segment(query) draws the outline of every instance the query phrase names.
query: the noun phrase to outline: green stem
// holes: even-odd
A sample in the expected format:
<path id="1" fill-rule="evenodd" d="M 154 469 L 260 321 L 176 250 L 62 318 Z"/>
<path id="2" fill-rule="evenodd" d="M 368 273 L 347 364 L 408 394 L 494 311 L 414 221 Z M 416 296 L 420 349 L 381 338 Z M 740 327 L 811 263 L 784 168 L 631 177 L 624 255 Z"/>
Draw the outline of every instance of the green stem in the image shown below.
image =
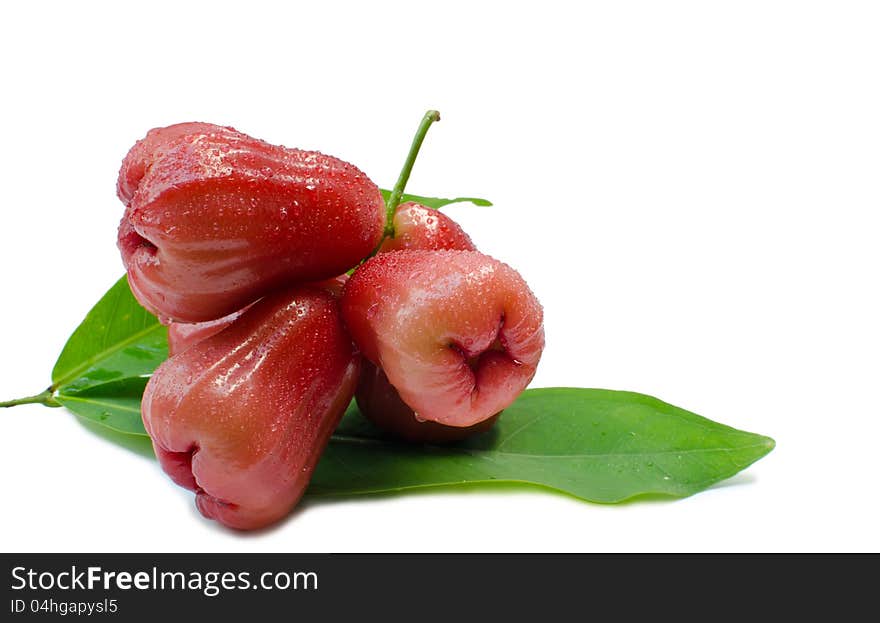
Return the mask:
<path id="1" fill-rule="evenodd" d="M 400 202 L 417 156 L 430 126 L 440 120 L 440 113 L 435 110 L 429 110 L 425 114 L 414 137 L 406 160 L 386 205 L 386 223 L 383 238 L 394 237 L 394 229 L 393 220 L 396 209 Z"/>
<path id="2" fill-rule="evenodd" d="M 56 407 L 61 406 L 53 397 L 54 391 L 50 388 L 38 394 L 34 395 L 2 402 L 0 402 L 0 408 L 11 407 L 24 404 L 42 404 L 49 407 Z"/>

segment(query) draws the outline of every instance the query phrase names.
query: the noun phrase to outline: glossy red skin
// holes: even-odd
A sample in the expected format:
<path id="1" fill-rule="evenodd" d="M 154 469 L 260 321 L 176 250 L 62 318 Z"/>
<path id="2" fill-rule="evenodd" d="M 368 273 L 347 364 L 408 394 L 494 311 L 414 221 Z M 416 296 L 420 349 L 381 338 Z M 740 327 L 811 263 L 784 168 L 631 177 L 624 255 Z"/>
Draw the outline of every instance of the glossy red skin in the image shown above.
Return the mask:
<path id="1" fill-rule="evenodd" d="M 215 320 L 198 323 L 191 323 L 171 322 L 168 326 L 167 338 L 168 342 L 169 356 L 173 356 L 182 352 L 194 345 L 220 332 L 229 326 L 244 313 L 245 309 Z"/>
<path id="2" fill-rule="evenodd" d="M 401 399 L 399 393 L 389 381 L 383 370 L 367 360 L 363 360 L 356 395 L 359 410 L 378 427 L 391 434 L 407 441 L 421 443 L 447 443 L 461 440 L 491 429 L 501 414 L 499 413 L 470 427 L 458 427 L 445 425 L 429 421 L 420 421 L 415 418 L 413 410 Z"/>
<path id="3" fill-rule="evenodd" d="M 196 492 L 196 504 L 202 514 L 232 528 L 244 530 L 262 528 L 286 516 L 304 493 L 318 459 L 353 396 L 359 370 L 359 358 L 341 322 L 336 298 L 323 290 L 300 286 L 270 295 L 254 304 L 227 328 L 163 362 L 149 381 L 142 402 L 142 416 L 161 466 L 176 483 Z"/>
<path id="4" fill-rule="evenodd" d="M 412 442 L 433 443 L 444 443 L 460 440 L 490 428 L 497 419 L 497 415 L 471 427 L 457 427 L 417 420 L 413 411 L 402 399 L 383 371 L 366 361 L 363 365 L 356 395 L 359 410 L 376 425 L 393 435 Z M 396 236 L 384 240 L 378 253 L 405 249 L 426 250 L 477 250 L 470 238 L 454 220 L 442 212 L 414 202 L 406 202 L 397 207 L 393 221 Z"/>
<path id="5" fill-rule="evenodd" d="M 346 285 L 341 302 L 343 318 L 363 356 L 382 368 L 402 400 L 414 410 L 417 418 L 450 426 L 468 427 L 488 419 L 509 406 L 533 378 L 544 344 L 542 307 L 519 274 L 507 265 L 475 251 L 427 251 L 405 250 L 376 255 L 355 272 Z"/>
<path id="6" fill-rule="evenodd" d="M 226 134 L 237 136 L 244 136 L 230 127 L 224 127 L 202 122 L 185 122 L 161 128 L 155 128 L 149 131 L 145 137 L 137 141 L 125 158 L 121 166 L 117 181 L 117 195 L 126 207 L 130 204 L 133 196 L 137 190 L 147 170 L 158 156 L 161 149 L 178 139 L 203 134 L 219 135 Z"/>
<path id="7" fill-rule="evenodd" d="M 454 220 L 442 212 L 414 202 L 408 202 L 400 205 L 395 212 L 393 221 L 395 234 L 393 238 L 385 238 L 378 252 L 409 249 L 420 250 L 477 250 L 470 238 Z"/>
<path id="8" fill-rule="evenodd" d="M 203 124 L 184 124 L 151 131 L 144 140 L 134 146 L 123 163 L 118 182 L 118 194 L 127 207 L 119 228 L 118 243 L 134 294 L 144 307 L 161 317 L 172 321 L 197 322 L 222 318 L 287 283 L 314 281 L 333 277 L 354 266 L 378 245 L 384 226 L 384 202 L 376 185 L 356 167 L 328 155 L 271 145 L 228 128 Z"/>
<path id="9" fill-rule="evenodd" d="M 170 322 L 167 335 L 169 350 L 169 356 L 173 356 L 206 339 L 218 333 L 233 323 L 247 308 L 219 319 L 200 323 L 190 323 Z M 349 275 L 343 274 L 335 278 L 310 284 L 317 288 L 323 289 L 338 298 L 341 294 Z"/>

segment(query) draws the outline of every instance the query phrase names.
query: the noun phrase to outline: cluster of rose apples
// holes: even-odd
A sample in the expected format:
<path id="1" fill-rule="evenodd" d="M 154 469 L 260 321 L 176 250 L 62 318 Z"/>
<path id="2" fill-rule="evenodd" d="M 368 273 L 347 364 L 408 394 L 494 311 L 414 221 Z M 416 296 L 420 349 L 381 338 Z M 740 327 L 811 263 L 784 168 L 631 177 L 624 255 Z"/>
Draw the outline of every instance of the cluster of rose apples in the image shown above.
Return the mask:
<path id="1" fill-rule="evenodd" d="M 185 123 L 152 130 L 129 151 L 120 170 L 117 191 L 126 208 L 117 237 L 133 294 L 168 327 L 170 358 L 156 370 L 144 394 L 141 413 L 161 466 L 176 483 L 194 491 L 200 513 L 236 529 L 256 529 L 288 515 L 306 489 L 316 463 L 354 395 L 363 414 L 392 435 L 414 442 L 454 441 L 489 428 L 531 381 L 544 345 L 542 308 L 520 275 L 509 266 L 478 252 L 465 232 L 449 216 L 415 203 L 404 203 L 388 214 L 380 189 L 355 166 L 323 154 L 271 145 L 230 128 L 204 123 Z"/>

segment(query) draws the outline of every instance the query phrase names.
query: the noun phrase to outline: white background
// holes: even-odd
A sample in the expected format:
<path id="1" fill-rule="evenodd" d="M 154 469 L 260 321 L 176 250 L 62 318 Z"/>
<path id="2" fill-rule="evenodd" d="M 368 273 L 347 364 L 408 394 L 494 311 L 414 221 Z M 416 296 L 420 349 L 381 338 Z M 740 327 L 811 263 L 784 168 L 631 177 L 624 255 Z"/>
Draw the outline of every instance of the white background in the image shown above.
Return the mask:
<path id="1" fill-rule="evenodd" d="M 64 410 L 25 406 L 0 412 L 0 550 L 211 551 L 878 550 L 878 464 L 880 355 L 877 210 L 880 205 L 880 15 L 870 2 L 469 2 L 420 3 L 33 3 L 4 3 L 0 16 L 2 146 L 0 398 L 10 398 L 43 390 L 58 351 L 89 308 L 123 271 L 114 240 L 121 207 L 114 194 L 115 175 L 127 148 L 149 128 L 192 119 L 228 124 L 271 142 L 322 150 L 356 163 L 381 186 L 392 186 L 421 113 L 437 107 L 444 119 L 430 131 L 408 189 L 424 195 L 485 195 L 496 206 L 449 208 L 482 250 L 518 267 L 546 306 L 547 349 L 534 384 L 603 387 L 643 391 L 727 424 L 775 437 L 778 449 L 738 477 L 687 500 L 600 506 L 533 490 L 428 493 L 305 503 L 281 526 L 252 536 L 232 533 L 199 517 L 190 494 L 173 486 L 152 460 L 105 441 Z"/>

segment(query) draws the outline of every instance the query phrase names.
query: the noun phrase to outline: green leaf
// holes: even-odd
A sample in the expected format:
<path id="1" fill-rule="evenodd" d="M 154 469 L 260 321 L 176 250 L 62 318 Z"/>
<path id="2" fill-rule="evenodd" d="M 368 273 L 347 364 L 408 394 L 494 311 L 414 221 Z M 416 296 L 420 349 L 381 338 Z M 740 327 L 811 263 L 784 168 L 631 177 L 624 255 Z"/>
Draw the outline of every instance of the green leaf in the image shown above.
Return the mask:
<path id="1" fill-rule="evenodd" d="M 167 358 L 167 331 L 154 316 L 141 307 L 131 293 L 126 278 L 122 277 L 96 304 L 68 340 L 57 361 L 52 373 L 54 399 L 76 414 L 118 431 L 145 435 L 139 411 L 140 397 L 148 378 L 159 364 Z"/>
<path id="2" fill-rule="evenodd" d="M 478 206 L 493 206 L 491 202 L 485 199 L 469 197 L 459 197 L 450 199 L 427 197 L 409 194 L 403 194 L 401 198 L 401 203 L 413 201 L 434 209 L 438 209 L 447 205 L 458 203 L 471 203 Z M 380 189 L 386 204 L 392 191 Z"/>
<path id="3" fill-rule="evenodd" d="M 742 470 L 774 449 L 773 439 L 727 427 L 654 398 L 636 393 L 596 389 L 550 388 L 526 390 L 504 413 L 493 430 L 452 445 L 414 445 L 390 439 L 368 422 L 352 403 L 319 462 L 308 493 L 313 496 L 333 496 L 405 491 L 418 488 L 505 482 L 538 485 L 593 502 L 613 503 L 648 494 L 689 496 Z M 104 296 L 70 338 L 53 372 L 55 399 L 77 415 L 103 427 L 132 435 L 145 435 L 140 415 L 140 400 L 149 375 L 167 356 L 167 331 L 137 304 L 123 278 Z"/>
<path id="4" fill-rule="evenodd" d="M 416 488 L 492 482 L 527 483 L 558 490 L 588 501 L 612 503 L 651 493 L 678 497 L 691 495 L 744 469 L 773 449 L 773 439 L 727 427 L 646 395 L 610 390 L 565 388 L 528 389 L 511 407 L 507 408 L 494 429 L 455 445 L 435 446 L 404 444 L 386 439 L 351 407 L 316 469 L 309 491 L 313 495 L 345 495 L 398 491 Z"/>
<path id="5" fill-rule="evenodd" d="M 81 417 L 88 419 L 118 432 L 146 436 L 140 412 L 141 399 L 149 377 L 128 377 L 122 379 L 68 393 L 60 393 L 54 398 L 69 410 Z"/>

